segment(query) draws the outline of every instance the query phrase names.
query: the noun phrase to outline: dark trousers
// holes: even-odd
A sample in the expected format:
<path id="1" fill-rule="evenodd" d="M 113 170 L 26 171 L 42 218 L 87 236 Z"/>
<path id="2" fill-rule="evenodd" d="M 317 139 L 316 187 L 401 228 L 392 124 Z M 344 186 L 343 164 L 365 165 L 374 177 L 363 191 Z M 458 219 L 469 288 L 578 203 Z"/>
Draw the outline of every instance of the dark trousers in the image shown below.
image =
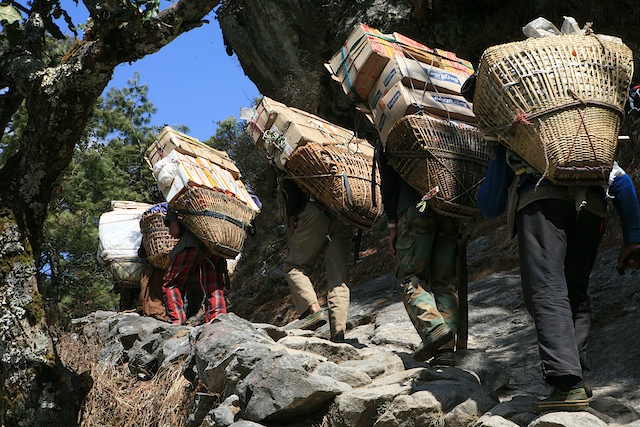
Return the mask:
<path id="1" fill-rule="evenodd" d="M 588 294 L 589 277 L 595 261 L 598 245 L 602 236 L 604 222 L 602 218 L 582 210 L 577 212 L 573 203 L 564 200 L 542 199 L 531 203 L 516 213 L 523 295 L 526 306 L 534 319 L 544 379 L 553 384 L 556 376 L 573 376 L 582 378 L 582 372 L 586 367 L 586 357 L 587 339 L 590 327 L 590 298 Z"/>

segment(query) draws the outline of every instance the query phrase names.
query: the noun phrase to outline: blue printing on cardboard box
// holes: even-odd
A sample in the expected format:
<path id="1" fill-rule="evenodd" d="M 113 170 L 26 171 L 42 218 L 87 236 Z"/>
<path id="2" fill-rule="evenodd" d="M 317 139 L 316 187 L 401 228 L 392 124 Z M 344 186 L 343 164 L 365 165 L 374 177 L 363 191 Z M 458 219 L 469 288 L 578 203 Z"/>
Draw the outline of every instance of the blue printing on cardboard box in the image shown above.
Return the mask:
<path id="1" fill-rule="evenodd" d="M 397 74 L 397 69 L 395 68 L 393 68 L 391 72 L 387 75 L 383 83 L 385 87 L 388 87 L 390 81 L 395 74 Z"/>
<path id="2" fill-rule="evenodd" d="M 383 128 L 387 118 L 387 116 L 386 114 L 382 114 L 380 122 L 378 126 L 378 132 L 380 132 Z"/>
<path id="3" fill-rule="evenodd" d="M 433 67 L 432 69 L 427 71 L 427 70 L 428 69 L 424 68 L 423 69 L 428 72 L 429 77 L 433 78 L 433 79 L 457 84 L 461 84 L 460 79 L 459 81 L 458 77 L 453 74 L 444 72 L 433 71 Z"/>
<path id="4" fill-rule="evenodd" d="M 393 77 L 397 74 L 397 71 L 395 67 L 386 77 L 383 82 L 383 85 L 386 89 L 389 85 L 389 83 Z M 377 90 L 373 99 L 371 106 L 374 107 L 378 104 L 379 100 L 382 98 L 383 94 L 381 90 Z"/>
<path id="5" fill-rule="evenodd" d="M 456 75 L 450 73 L 435 71 L 432 67 L 431 69 L 423 67 L 423 69 L 430 79 L 462 85 L 459 79 Z M 397 73 L 397 69 L 395 67 L 386 77 L 383 82 L 383 85 L 385 88 L 389 86 L 389 83 L 392 79 Z M 382 91 L 377 90 L 374 97 L 371 105 L 374 107 L 376 106 L 383 95 Z"/>
<path id="6" fill-rule="evenodd" d="M 401 94 L 399 90 L 398 90 L 387 104 L 387 109 L 391 110 L 399 98 Z"/>
<path id="7" fill-rule="evenodd" d="M 375 93 L 375 95 L 371 104 L 371 107 L 374 108 L 376 107 L 379 101 L 382 97 L 383 95 L 381 91 L 379 90 L 378 89 Z"/>
<path id="8" fill-rule="evenodd" d="M 457 105 L 463 108 L 471 109 L 468 103 L 462 100 L 455 99 L 447 97 L 439 96 L 432 96 L 434 95 L 430 96 L 437 102 L 444 104 Z"/>

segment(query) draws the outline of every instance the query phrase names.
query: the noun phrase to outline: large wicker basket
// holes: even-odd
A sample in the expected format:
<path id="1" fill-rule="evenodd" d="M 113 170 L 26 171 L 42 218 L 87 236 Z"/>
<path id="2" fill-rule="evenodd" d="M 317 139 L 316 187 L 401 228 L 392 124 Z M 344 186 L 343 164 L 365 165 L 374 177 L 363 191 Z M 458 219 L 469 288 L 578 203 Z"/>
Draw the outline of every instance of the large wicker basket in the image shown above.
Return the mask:
<path id="1" fill-rule="evenodd" d="M 297 184 L 325 206 L 343 222 L 364 229 L 371 228 L 383 211 L 381 196 L 379 175 L 376 170 L 375 181 L 372 180 L 373 174 L 373 158 L 360 152 L 354 152 L 346 146 L 339 144 L 319 144 L 312 141 L 294 150 L 285 167 Z"/>
<path id="2" fill-rule="evenodd" d="M 155 206 L 143 213 L 140 222 L 140 227 L 142 234 L 142 244 L 146 253 L 148 261 L 153 265 L 158 268 L 164 269 L 168 268 L 170 261 L 169 256 L 178 241 L 178 239 L 172 237 L 169 233 L 169 229 L 164 223 L 167 211 L 166 202 Z"/>
<path id="3" fill-rule="evenodd" d="M 255 214 L 251 208 L 239 200 L 224 193 L 204 187 L 186 186 L 184 192 L 171 202 L 171 206 L 181 218 L 186 227 L 198 237 L 212 252 L 225 258 L 235 258 L 241 251 L 246 237 L 246 233 Z"/>
<path id="4" fill-rule="evenodd" d="M 559 35 L 525 40 L 492 47 L 484 52 L 479 67 L 474 99 L 474 112 L 478 119 L 478 125 L 485 133 L 496 135 L 505 145 L 554 182 L 571 184 L 600 182 L 606 178 L 613 162 L 621 119 L 633 71 L 632 52 L 628 47 L 611 37 L 595 35 Z"/>
<path id="5" fill-rule="evenodd" d="M 109 262 L 109 269 L 118 285 L 123 288 L 138 288 L 140 285 L 140 280 L 142 276 L 142 272 L 144 265 L 141 259 L 136 258 L 134 259 L 116 259 Z"/>
<path id="6" fill-rule="evenodd" d="M 399 120 L 390 131 L 386 145 L 386 153 L 389 163 L 403 179 L 423 195 L 430 195 L 427 201 L 428 205 L 437 212 L 449 216 L 461 218 L 471 218 L 477 211 L 475 200 L 478 189 L 484 179 L 489 161 L 485 143 L 478 129 L 471 125 L 439 119 L 426 115 L 408 115 Z"/>

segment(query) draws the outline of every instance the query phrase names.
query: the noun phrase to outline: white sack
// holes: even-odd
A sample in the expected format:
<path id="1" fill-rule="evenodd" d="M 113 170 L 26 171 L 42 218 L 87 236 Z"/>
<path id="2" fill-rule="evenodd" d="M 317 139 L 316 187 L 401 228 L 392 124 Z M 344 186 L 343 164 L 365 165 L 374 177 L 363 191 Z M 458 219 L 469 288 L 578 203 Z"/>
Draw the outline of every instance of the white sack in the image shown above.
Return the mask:
<path id="1" fill-rule="evenodd" d="M 98 259 L 104 262 L 108 262 L 119 259 L 138 259 L 138 250 L 141 244 L 142 238 L 142 233 L 139 225 L 142 214 L 153 205 L 147 205 L 149 206 L 132 209 L 118 209 L 101 215 L 99 223 L 99 238 Z"/>

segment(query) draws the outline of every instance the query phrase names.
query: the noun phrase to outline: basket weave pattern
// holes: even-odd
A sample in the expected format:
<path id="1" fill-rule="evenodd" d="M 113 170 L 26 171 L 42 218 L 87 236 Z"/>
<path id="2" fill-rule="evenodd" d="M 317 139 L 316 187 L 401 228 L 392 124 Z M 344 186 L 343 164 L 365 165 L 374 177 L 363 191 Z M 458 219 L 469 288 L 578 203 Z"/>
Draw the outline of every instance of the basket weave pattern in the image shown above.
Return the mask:
<path id="1" fill-rule="evenodd" d="M 314 198 L 319 201 L 342 221 L 360 228 L 371 228 L 383 211 L 380 187 L 380 177 L 376 170 L 375 185 L 372 185 L 373 169 L 373 159 L 359 152 L 353 152 L 343 145 L 335 144 L 326 145 L 313 142 L 309 142 L 294 151 L 285 166 L 296 183 Z"/>
<path id="2" fill-rule="evenodd" d="M 140 226 L 142 233 L 142 243 L 147 255 L 148 261 L 157 268 L 164 269 L 168 268 L 170 262 L 169 255 L 179 240 L 172 237 L 169 233 L 169 228 L 165 226 L 164 222 L 165 214 L 161 212 L 146 211 L 142 216 L 140 222 Z"/>
<path id="3" fill-rule="evenodd" d="M 118 285 L 123 288 L 137 288 L 140 286 L 140 282 L 144 265 L 139 259 L 119 259 L 109 262 L 109 269 Z"/>
<path id="4" fill-rule="evenodd" d="M 474 111 L 481 129 L 488 134 L 495 134 L 512 150 L 547 177 L 559 183 L 568 180 L 599 181 L 605 178 L 612 165 L 624 105 L 633 72 L 632 51 L 623 44 L 595 35 L 563 35 L 528 39 L 523 41 L 494 46 L 486 50 L 481 58 L 474 98 Z"/>
<path id="5" fill-rule="evenodd" d="M 204 187 L 187 186 L 185 191 L 170 203 L 181 218 L 186 227 L 198 237 L 201 242 L 215 254 L 227 258 L 234 258 L 241 252 L 246 236 L 246 230 L 254 217 L 254 212 L 245 204 L 239 200 L 221 192 Z"/>
<path id="6" fill-rule="evenodd" d="M 475 200 L 477 192 L 485 176 L 489 161 L 484 141 L 478 129 L 472 126 L 429 117 L 425 115 L 408 115 L 399 120 L 390 131 L 386 145 L 386 152 L 389 163 L 405 181 L 423 195 L 427 194 L 435 188 L 439 190 L 428 201 L 429 206 L 437 212 L 444 215 L 461 218 L 471 218 L 477 211 Z"/>

